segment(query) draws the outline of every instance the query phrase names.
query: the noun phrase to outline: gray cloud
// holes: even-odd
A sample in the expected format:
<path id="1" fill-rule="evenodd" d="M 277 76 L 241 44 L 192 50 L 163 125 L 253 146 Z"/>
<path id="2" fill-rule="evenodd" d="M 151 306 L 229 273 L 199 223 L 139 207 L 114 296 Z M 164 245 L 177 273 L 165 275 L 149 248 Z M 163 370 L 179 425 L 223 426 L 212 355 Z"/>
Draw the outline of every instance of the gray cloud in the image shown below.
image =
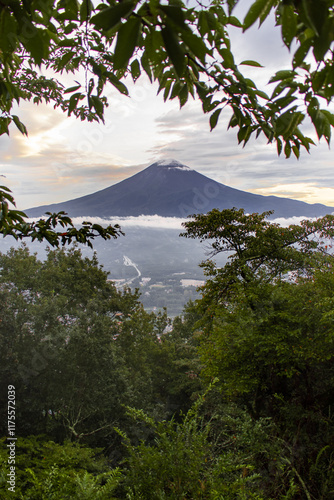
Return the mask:
<path id="1" fill-rule="evenodd" d="M 303 199 L 303 192 L 305 201 L 310 201 L 308 191 L 304 192 L 297 188 L 294 194 L 293 184 L 307 184 L 313 189 L 324 187 L 333 188 L 333 192 L 326 191 L 327 200 L 320 199 L 317 201 L 334 205 L 334 173 L 332 155 L 325 142 L 312 148 L 310 156 L 306 151 L 302 151 L 300 160 L 293 158 L 287 159 L 283 156 L 277 157 L 276 146 L 268 144 L 265 139 L 260 136 L 257 140 L 250 140 L 244 149 L 237 142 L 235 130 L 226 130 L 229 117 L 225 115 L 214 131 L 209 132 L 208 117 L 203 115 L 197 102 L 179 111 L 173 110 L 157 119 L 158 130 L 168 130 L 173 134 L 173 138 L 150 149 L 149 152 L 159 156 L 170 157 L 172 156 L 204 174 L 218 181 L 238 189 L 255 192 L 259 189 L 272 188 L 282 184 L 282 190 L 277 195 L 293 197 Z M 289 189 L 284 188 L 284 184 L 289 184 Z M 324 192 L 318 192 L 319 196 L 324 196 Z"/>

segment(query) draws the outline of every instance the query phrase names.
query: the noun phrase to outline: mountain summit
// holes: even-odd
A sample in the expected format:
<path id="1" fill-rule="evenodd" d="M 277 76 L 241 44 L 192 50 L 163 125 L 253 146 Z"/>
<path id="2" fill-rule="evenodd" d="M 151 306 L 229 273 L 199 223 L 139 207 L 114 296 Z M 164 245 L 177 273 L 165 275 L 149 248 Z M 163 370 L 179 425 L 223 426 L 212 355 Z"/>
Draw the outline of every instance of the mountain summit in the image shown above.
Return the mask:
<path id="1" fill-rule="evenodd" d="M 155 215 L 184 218 L 189 215 L 196 213 L 205 213 L 214 208 L 222 209 L 235 207 L 244 208 L 247 213 L 275 210 L 275 217 L 289 217 L 294 216 L 317 217 L 334 211 L 334 207 L 330 207 L 320 204 L 310 204 L 292 199 L 257 195 L 232 188 L 217 182 L 201 174 L 176 160 L 161 160 L 154 163 L 142 171 L 116 184 L 95 193 L 61 203 L 33 208 L 26 210 L 27 215 L 31 217 L 40 217 L 47 211 L 52 212 L 66 211 L 71 217 L 96 217 L 109 218 L 113 216 L 128 216 Z"/>

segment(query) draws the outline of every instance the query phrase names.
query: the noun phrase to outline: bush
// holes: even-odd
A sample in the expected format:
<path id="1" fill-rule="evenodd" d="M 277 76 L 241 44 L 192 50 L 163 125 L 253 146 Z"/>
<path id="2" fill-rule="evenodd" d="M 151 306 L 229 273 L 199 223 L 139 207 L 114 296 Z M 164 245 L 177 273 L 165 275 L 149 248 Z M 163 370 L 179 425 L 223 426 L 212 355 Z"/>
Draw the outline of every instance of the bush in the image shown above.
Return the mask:
<path id="1" fill-rule="evenodd" d="M 0 440 L 0 461 L 2 471 L 0 475 L 0 498 L 32 500 L 68 500 L 72 499 L 89 500 L 112 500 L 114 491 L 121 479 L 121 473 L 119 469 L 110 470 L 106 461 L 101 455 L 101 450 L 95 450 L 68 442 L 61 445 L 47 440 L 41 436 L 33 436 L 28 438 L 18 438 L 16 442 L 16 469 L 15 492 L 9 492 L 7 480 L 8 466 L 8 450 L 5 439 Z"/>

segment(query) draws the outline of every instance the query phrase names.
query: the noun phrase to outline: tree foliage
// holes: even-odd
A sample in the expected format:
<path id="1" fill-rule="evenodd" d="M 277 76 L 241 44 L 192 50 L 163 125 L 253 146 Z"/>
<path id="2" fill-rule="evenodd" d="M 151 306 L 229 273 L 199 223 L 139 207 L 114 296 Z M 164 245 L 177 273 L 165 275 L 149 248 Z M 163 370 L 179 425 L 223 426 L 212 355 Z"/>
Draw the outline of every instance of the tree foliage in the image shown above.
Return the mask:
<path id="1" fill-rule="evenodd" d="M 98 263 L 96 256 L 85 259 L 77 248 L 49 250 L 43 263 L 24 246 L 0 256 L 0 376 L 3 384 L 0 393 L 2 404 L 2 432 L 5 433 L 5 412 L 6 387 L 13 384 L 17 389 L 17 430 L 20 435 L 46 433 L 53 439 L 61 440 L 65 438 L 108 447 L 114 436 L 113 426 L 125 424 L 123 404 L 130 405 L 164 418 L 189 407 L 193 393 L 200 390 L 200 382 L 196 374 L 192 377 L 194 350 L 191 340 L 175 335 L 162 335 L 169 322 L 165 313 L 157 314 L 147 313 L 138 299 L 139 294 L 128 289 L 120 291 L 108 279 L 108 275 Z"/>
<path id="2" fill-rule="evenodd" d="M 120 469 L 111 470 L 105 458 L 101 454 L 102 450 L 90 448 L 67 442 L 60 445 L 41 436 L 32 436 L 28 438 L 20 437 L 16 444 L 17 457 L 16 466 L 16 482 L 15 491 L 8 492 L 7 478 L 5 473 L 8 453 L 4 438 L 0 442 L 0 460 L 2 472 L 0 474 L 0 492 L 3 498 L 11 497 L 13 499 L 43 500 L 48 498 L 54 500 L 80 499 L 91 500 L 110 500 L 114 499 L 113 493 L 121 479 L 121 473 Z"/>
<path id="3" fill-rule="evenodd" d="M 144 413 L 133 409 L 128 409 L 129 414 L 139 423 L 143 423 L 154 431 L 154 444 L 142 442 L 138 445 L 133 445 L 127 436 L 122 434 L 127 454 L 124 471 L 124 497 L 132 499 L 141 498 L 146 500 L 164 498 L 172 500 L 190 498 L 198 500 L 222 498 L 229 500 L 237 498 L 264 499 L 263 476 L 261 485 L 259 470 L 260 464 L 259 457 L 265 455 L 268 461 L 274 461 L 281 450 L 277 444 L 271 444 L 272 423 L 261 418 L 255 425 L 245 411 L 239 410 L 233 405 L 225 406 L 223 413 L 216 411 L 210 415 L 210 421 L 206 420 L 201 413 L 205 404 L 205 400 L 213 389 L 210 385 L 204 395 L 200 396 L 184 416 L 181 422 L 169 421 L 156 422 Z M 219 428 L 218 435 L 213 431 L 212 426 Z"/>
<path id="4" fill-rule="evenodd" d="M 234 10 L 239 1 L 229 1 L 201 3 L 191 6 L 181 0 L 166 2 L 127 0 L 121 3 L 111 0 L 96 4 L 88 0 L 74 2 L 49 0 L 45 2 L 5 2 L 1 8 L 1 66 L 2 80 L 0 133 L 8 133 L 11 121 L 25 134 L 27 130 L 12 109 L 14 102 L 26 100 L 51 102 L 66 112 L 87 120 L 102 120 L 107 101 L 103 90 L 108 82 L 119 92 L 128 95 L 125 79 L 129 74 L 135 82 L 143 72 L 153 81 L 157 81 L 165 100 L 178 98 L 182 107 L 190 96 L 197 96 L 202 101 L 204 113 L 210 113 L 210 126 L 214 128 L 222 111 L 228 106 L 232 112 L 230 126 L 238 128 L 238 140 L 244 144 L 254 135 L 264 134 L 269 142 L 276 141 L 279 154 L 283 149 L 287 157 L 293 152 L 298 158 L 302 146 L 308 151 L 313 141 L 303 134 L 301 127 L 306 115 L 310 117 L 319 138 L 324 137 L 329 142 L 334 119 L 332 114 L 321 106 L 323 101 L 329 103 L 333 97 L 332 82 L 333 2 L 306 0 L 302 2 L 274 0 L 257 0 L 252 2 L 244 20 L 234 17 Z M 254 82 L 242 74 L 240 67 L 246 66 L 261 67 L 260 63 L 252 60 L 238 61 L 230 42 L 229 29 L 232 25 L 246 32 L 256 21 L 261 25 L 271 13 L 276 16 L 276 23 L 281 29 L 283 43 L 291 51 L 293 46 L 292 67 L 278 71 L 269 81 L 276 84 L 270 97 L 257 87 Z M 74 86 L 68 87 L 61 82 L 62 72 L 77 74 L 82 69 L 85 74 L 85 83 L 75 80 Z M 47 78 L 40 73 L 40 68 L 51 70 L 56 78 Z"/>
<path id="5" fill-rule="evenodd" d="M 245 216 L 243 211 L 230 210 L 220 213 L 215 211 L 187 223 L 189 235 L 211 241 L 214 252 L 227 250 L 231 255 L 225 274 L 214 273 L 202 290 L 202 298 L 188 306 L 183 318 L 175 318 L 172 325 L 164 312 L 157 315 L 145 311 L 138 300 L 138 293 L 116 289 L 95 257 L 83 258 L 79 250 L 50 250 L 42 262 L 24 246 L 0 256 L 0 391 L 2 434 L 6 434 L 7 385 L 14 385 L 16 394 L 17 490 L 12 498 L 142 498 L 199 499 L 236 498 L 292 500 L 332 498 L 333 486 L 334 427 L 331 409 L 333 388 L 333 306 L 334 278 L 330 250 L 333 220 L 329 217 L 283 229 L 265 220 L 265 214 Z M 6 474 L 8 451 L 5 441 L 0 440 L 0 495 L 7 491 Z"/>
<path id="6" fill-rule="evenodd" d="M 245 407 L 254 420 L 269 418 L 277 425 L 277 432 L 287 453 L 286 460 L 296 480 L 296 489 L 290 498 L 300 498 L 297 492 L 303 491 L 307 498 L 326 498 L 333 489 L 333 478 L 330 472 L 333 453 L 333 428 L 330 406 L 333 387 L 333 286 L 334 282 L 332 246 L 334 217 L 328 216 L 284 228 L 265 219 L 268 213 L 245 215 L 243 210 L 214 210 L 205 215 L 198 215 L 184 224 L 187 230 L 186 236 L 210 241 L 213 254 L 229 252 L 227 264 L 221 268 L 212 261 L 203 264 L 209 278 L 202 288 L 202 298 L 197 301 L 197 311 L 202 316 L 195 326 L 200 344 L 199 350 L 203 379 L 208 381 L 218 377 L 223 401 L 235 401 L 239 407 Z M 287 481 L 281 476 L 282 486 Z M 280 498 L 277 489 L 275 498 Z"/>
<path id="7" fill-rule="evenodd" d="M 64 212 L 54 213 L 46 212 L 46 217 L 35 221 L 30 221 L 25 214 L 21 211 L 16 210 L 16 205 L 10 190 L 4 186 L 0 186 L 0 232 L 4 237 L 11 236 L 20 241 L 27 239 L 31 241 L 43 241 L 54 247 L 69 245 L 73 242 L 87 245 L 93 247 L 92 241 L 97 237 L 101 237 L 106 240 L 113 238 L 115 239 L 124 234 L 118 224 L 105 226 L 87 221 L 83 221 L 81 227 L 75 227 L 70 217 Z"/>
<path id="8" fill-rule="evenodd" d="M 211 256 L 226 252 L 228 257 L 226 266 L 219 267 L 211 260 L 204 261 L 201 265 L 209 279 L 204 286 L 205 296 L 209 296 L 211 301 L 223 304 L 227 302 L 236 285 L 240 285 L 245 288 L 254 286 L 254 284 L 269 283 L 276 279 L 284 277 L 289 272 L 303 275 L 325 264 L 330 254 L 331 244 L 334 234 L 334 215 L 327 215 L 317 220 L 303 220 L 299 225 L 295 224 L 285 228 L 266 219 L 272 212 L 256 213 L 247 216 L 243 209 L 233 209 L 220 210 L 214 209 L 207 214 L 194 215 L 192 220 L 182 223 L 187 231 L 181 235 L 188 238 L 197 238 L 201 241 L 209 241 L 211 249 Z"/>

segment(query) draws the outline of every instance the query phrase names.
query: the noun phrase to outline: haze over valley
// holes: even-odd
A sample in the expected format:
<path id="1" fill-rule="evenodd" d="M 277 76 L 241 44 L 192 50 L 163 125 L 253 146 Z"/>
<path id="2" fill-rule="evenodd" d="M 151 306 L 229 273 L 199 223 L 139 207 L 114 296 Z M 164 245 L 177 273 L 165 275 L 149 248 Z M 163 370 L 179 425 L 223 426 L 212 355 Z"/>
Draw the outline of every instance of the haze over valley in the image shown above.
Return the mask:
<path id="1" fill-rule="evenodd" d="M 214 208 L 244 208 L 247 213 L 275 210 L 271 218 L 284 225 L 298 221 L 304 217 L 317 217 L 334 212 L 334 208 L 319 204 L 309 204 L 299 201 L 271 196 L 262 196 L 234 189 L 216 182 L 175 160 L 156 162 L 137 174 L 119 183 L 96 193 L 62 203 L 27 209 L 26 213 L 31 217 L 39 217 L 48 212 L 66 211 L 78 225 L 84 220 L 91 220 L 103 224 L 112 224 L 119 223 L 126 235 L 108 242 L 101 239 L 95 240 L 94 247 L 99 261 L 109 273 L 109 278 L 114 281 L 117 287 L 127 286 L 140 289 L 142 302 L 147 310 L 155 310 L 167 307 L 168 316 L 180 315 L 186 302 L 197 298 L 196 288 L 203 283 L 205 278 L 199 264 L 209 257 L 209 243 L 201 243 L 197 240 L 189 240 L 178 235 L 183 231 L 182 224 L 190 214 L 205 213 Z M 29 243 L 29 247 L 40 255 L 45 254 L 45 246 L 35 243 Z M 13 240 L 6 237 L 3 241 L 3 251 L 13 246 Z M 92 257 L 93 251 L 88 248 L 82 248 L 82 254 Z M 218 261 L 222 266 L 226 261 L 227 255 L 218 255 Z"/>

